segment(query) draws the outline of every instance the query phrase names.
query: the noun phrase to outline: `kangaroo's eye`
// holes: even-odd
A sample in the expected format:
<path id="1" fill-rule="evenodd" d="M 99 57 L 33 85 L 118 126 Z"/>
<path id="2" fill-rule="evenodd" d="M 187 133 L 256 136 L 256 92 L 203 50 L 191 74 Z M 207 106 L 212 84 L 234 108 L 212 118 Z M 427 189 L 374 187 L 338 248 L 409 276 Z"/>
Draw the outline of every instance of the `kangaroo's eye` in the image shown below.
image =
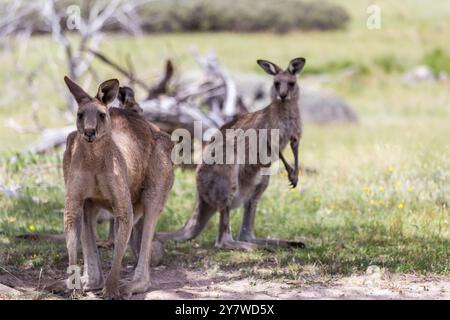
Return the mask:
<path id="1" fill-rule="evenodd" d="M 277 90 L 280 86 L 280 82 L 276 81 L 274 84 L 276 89 L 277 87 Z"/>
<path id="2" fill-rule="evenodd" d="M 79 120 L 83 119 L 83 113 L 77 113 L 77 117 Z"/>
<path id="3" fill-rule="evenodd" d="M 296 82 L 291 81 L 289 82 L 288 83 L 289 87 L 292 87 L 290 88 L 294 87 L 295 83 Z"/>
<path id="4" fill-rule="evenodd" d="M 99 115 L 101 119 L 105 119 L 106 117 L 106 113 L 100 113 L 100 115 Z"/>

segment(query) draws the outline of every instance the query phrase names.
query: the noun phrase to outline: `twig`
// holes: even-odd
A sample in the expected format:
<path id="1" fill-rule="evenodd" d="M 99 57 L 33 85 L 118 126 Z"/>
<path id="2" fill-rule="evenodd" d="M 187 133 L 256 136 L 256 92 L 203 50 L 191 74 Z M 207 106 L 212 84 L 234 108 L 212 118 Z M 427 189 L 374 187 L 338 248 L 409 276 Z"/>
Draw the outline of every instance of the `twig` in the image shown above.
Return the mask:
<path id="1" fill-rule="evenodd" d="M 41 266 L 38 280 L 37 290 L 38 289 L 40 288 L 41 280 L 43 269 Z"/>
<path id="2" fill-rule="evenodd" d="M 13 277 L 17 280 L 22 284 L 24 283 L 22 280 L 14 275 L 9 271 L 1 265 L 0 264 L 0 268 Z"/>
<path id="3" fill-rule="evenodd" d="M 130 82 L 134 82 L 140 86 L 147 91 L 150 91 L 151 89 L 145 82 L 137 78 L 127 70 L 122 67 L 116 63 L 114 62 L 103 54 L 97 51 L 91 49 L 87 49 L 87 51 L 91 53 L 99 59 L 105 63 L 109 65 L 118 71 L 125 76 L 130 79 Z"/>

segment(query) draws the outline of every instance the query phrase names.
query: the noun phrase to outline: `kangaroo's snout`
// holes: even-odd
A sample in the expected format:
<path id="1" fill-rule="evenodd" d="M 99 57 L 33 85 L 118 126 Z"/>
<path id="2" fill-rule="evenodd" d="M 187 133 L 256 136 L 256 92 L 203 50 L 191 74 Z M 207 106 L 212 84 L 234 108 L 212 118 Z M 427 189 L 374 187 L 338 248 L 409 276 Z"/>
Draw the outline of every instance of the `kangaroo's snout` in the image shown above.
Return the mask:
<path id="1" fill-rule="evenodd" d="M 84 131 L 84 135 L 85 139 L 89 142 L 93 142 L 95 138 L 96 134 L 96 129 L 92 128 L 90 129 L 85 129 Z"/>

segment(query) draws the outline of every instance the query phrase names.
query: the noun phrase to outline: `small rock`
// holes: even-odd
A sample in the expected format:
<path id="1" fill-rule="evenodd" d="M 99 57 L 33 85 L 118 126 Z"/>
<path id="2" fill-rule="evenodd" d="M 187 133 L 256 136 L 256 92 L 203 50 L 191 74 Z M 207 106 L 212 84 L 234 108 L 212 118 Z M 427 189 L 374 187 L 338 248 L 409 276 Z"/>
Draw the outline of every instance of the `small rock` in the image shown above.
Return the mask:
<path id="1" fill-rule="evenodd" d="M 424 65 L 420 65 L 407 72 L 402 78 L 402 82 L 408 85 L 415 85 L 424 82 L 435 82 L 437 79 L 434 73 L 433 72 L 428 66 Z"/>
<path id="2" fill-rule="evenodd" d="M 448 81 L 449 77 L 448 73 L 444 71 L 440 71 L 442 72 L 439 72 L 438 76 L 438 80 L 441 81 L 446 82 L 444 81 Z"/>
<path id="3" fill-rule="evenodd" d="M 19 192 L 20 186 L 16 185 L 8 186 L 5 185 L 0 182 L 0 193 L 1 193 L 7 198 L 12 198 L 17 197 L 19 196 Z"/>

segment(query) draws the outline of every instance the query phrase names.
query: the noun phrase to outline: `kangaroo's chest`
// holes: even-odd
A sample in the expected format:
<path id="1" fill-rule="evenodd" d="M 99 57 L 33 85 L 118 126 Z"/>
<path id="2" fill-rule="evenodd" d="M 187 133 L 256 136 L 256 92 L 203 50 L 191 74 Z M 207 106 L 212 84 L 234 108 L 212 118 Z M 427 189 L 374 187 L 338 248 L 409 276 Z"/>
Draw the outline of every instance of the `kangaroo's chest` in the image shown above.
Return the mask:
<path id="1" fill-rule="evenodd" d="M 125 180 L 113 171 L 106 170 L 98 172 L 94 172 L 89 170 L 75 169 L 68 183 L 68 191 L 73 194 L 78 194 L 82 200 L 88 200 L 86 199 L 96 200 L 100 202 L 110 204 L 115 197 L 120 193 L 114 189 L 118 187 L 118 183 L 123 183 Z"/>
<path id="2" fill-rule="evenodd" d="M 145 178 L 144 165 L 145 161 L 137 150 L 139 150 L 137 143 L 125 135 L 113 135 L 114 144 L 111 144 L 106 152 L 99 154 L 76 154 L 71 164 L 69 181 L 68 182 L 67 191 L 84 200 L 89 199 L 93 200 L 101 204 L 106 204 L 110 205 L 117 201 L 121 202 L 130 197 L 133 203 L 139 200 L 143 182 Z"/>
<path id="3" fill-rule="evenodd" d="M 115 132 L 113 135 L 113 139 L 119 151 L 123 165 L 123 168 L 118 168 L 125 171 L 128 185 L 132 198 L 135 198 L 141 190 L 146 175 L 148 156 L 150 155 L 144 154 L 143 148 L 139 145 L 138 141 L 129 135 L 119 132 Z"/>
<path id="4" fill-rule="evenodd" d="M 278 137 L 280 151 L 284 149 L 291 139 L 293 137 L 299 137 L 301 133 L 301 123 L 299 115 L 296 111 L 291 111 L 289 112 L 282 113 L 278 115 L 277 119 L 273 119 L 272 123 L 272 129 L 278 130 Z"/>

